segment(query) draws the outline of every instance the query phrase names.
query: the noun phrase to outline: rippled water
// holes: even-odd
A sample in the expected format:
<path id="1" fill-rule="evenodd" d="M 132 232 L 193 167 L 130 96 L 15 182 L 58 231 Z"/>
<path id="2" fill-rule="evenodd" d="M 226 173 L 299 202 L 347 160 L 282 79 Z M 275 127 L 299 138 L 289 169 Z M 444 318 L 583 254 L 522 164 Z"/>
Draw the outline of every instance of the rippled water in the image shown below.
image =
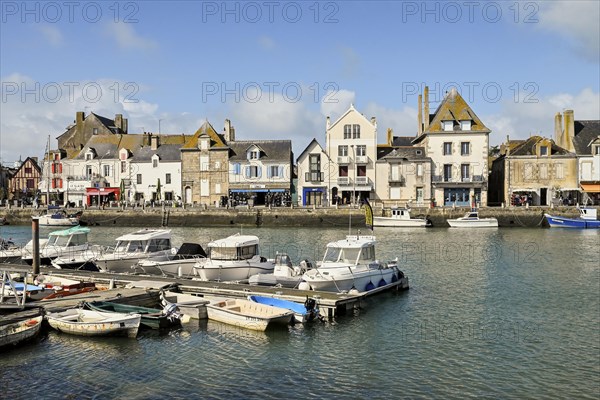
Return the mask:
<path id="1" fill-rule="evenodd" d="M 93 340 L 51 332 L 36 343 L 0 354 L 0 383 L 3 398 L 45 397 L 146 399 L 151 398 L 400 398 L 598 398 L 600 394 L 600 233 L 596 231 L 566 231 L 554 229 L 400 230 L 377 228 L 378 258 L 389 259 L 398 256 L 403 269 L 410 279 L 411 290 L 401 293 L 387 293 L 367 299 L 353 315 L 339 317 L 331 322 L 258 333 L 208 321 L 192 324 L 163 335 L 145 331 L 135 340 L 114 338 Z M 244 233 L 258 235 L 268 256 L 279 250 L 288 251 L 295 260 L 306 257 L 320 259 L 326 242 L 344 237 L 348 230 L 341 227 L 329 229 L 243 229 Z M 173 228 L 176 245 L 184 241 L 206 242 L 237 232 L 236 228 Z M 111 244 L 115 236 L 125 233 L 122 228 L 92 227 L 91 242 Z M 2 227 L 2 236 L 25 240 L 30 230 L 23 227 Z"/>

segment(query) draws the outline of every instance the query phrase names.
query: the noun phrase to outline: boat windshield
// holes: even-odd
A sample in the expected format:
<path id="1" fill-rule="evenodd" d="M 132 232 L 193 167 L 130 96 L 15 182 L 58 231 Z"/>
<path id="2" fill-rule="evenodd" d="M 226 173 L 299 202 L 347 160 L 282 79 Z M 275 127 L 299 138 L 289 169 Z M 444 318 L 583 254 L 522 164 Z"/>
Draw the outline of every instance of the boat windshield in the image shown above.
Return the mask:
<path id="1" fill-rule="evenodd" d="M 323 262 L 340 262 L 356 264 L 361 248 L 349 248 L 327 247 Z"/>
<path id="2" fill-rule="evenodd" d="M 337 247 L 327 247 L 325 253 L 323 260 L 323 262 L 337 262 L 339 258 L 341 252 L 341 248 Z"/>
<path id="3" fill-rule="evenodd" d="M 49 239 L 47 243 L 47 244 L 51 246 L 58 246 L 63 247 L 67 246 L 67 244 L 69 240 L 69 236 L 50 235 Z"/>
<path id="4" fill-rule="evenodd" d="M 169 250 L 171 248 L 170 244 L 170 240 L 166 238 L 162 239 L 151 239 L 148 248 L 148 252 L 156 252 Z"/>

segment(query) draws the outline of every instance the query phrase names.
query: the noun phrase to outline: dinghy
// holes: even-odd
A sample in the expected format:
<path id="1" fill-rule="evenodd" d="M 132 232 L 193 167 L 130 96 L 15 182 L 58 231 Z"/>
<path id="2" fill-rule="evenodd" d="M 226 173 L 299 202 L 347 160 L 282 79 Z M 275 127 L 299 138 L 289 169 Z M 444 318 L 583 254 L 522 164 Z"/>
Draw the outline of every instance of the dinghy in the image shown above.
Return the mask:
<path id="1" fill-rule="evenodd" d="M 260 304 L 242 299 L 229 299 L 219 298 L 217 299 L 210 299 L 210 303 L 206 305 L 209 319 L 240 327 L 253 330 L 264 331 L 270 326 L 278 324 L 282 325 L 286 325 L 290 323 L 294 312 L 287 309 Z"/>
<path id="2" fill-rule="evenodd" d="M 50 326 L 55 329 L 62 332 L 76 335 L 87 336 L 103 336 L 123 334 L 132 338 L 136 337 L 140 324 L 141 318 L 141 314 L 130 314 L 102 312 L 78 308 L 74 308 L 61 312 L 47 314 L 46 318 Z"/>

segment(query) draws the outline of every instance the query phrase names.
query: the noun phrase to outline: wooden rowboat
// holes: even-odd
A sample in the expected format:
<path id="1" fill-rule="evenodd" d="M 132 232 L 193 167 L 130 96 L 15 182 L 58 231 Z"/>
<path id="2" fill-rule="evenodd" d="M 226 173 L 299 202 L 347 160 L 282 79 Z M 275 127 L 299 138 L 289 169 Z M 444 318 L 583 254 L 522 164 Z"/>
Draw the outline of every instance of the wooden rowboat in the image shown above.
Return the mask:
<path id="1" fill-rule="evenodd" d="M 39 307 L 20 311 L 0 316 L 0 347 L 19 344 L 33 338 L 39 334 L 43 319 L 43 308 Z"/>
<path id="2" fill-rule="evenodd" d="M 144 327 L 154 329 L 165 329 L 181 325 L 180 314 L 169 312 L 159 309 L 129 305 L 106 301 L 93 301 L 84 303 L 84 307 L 92 310 L 111 313 L 135 313 L 141 315 L 141 325 Z"/>
<path id="3" fill-rule="evenodd" d="M 293 316 L 293 312 L 286 309 L 265 305 L 241 299 L 229 299 L 217 298 L 212 300 L 206 306 L 209 319 L 244 328 L 260 331 L 265 331 L 269 326 L 277 324 L 285 325 L 289 324 Z"/>
<path id="4" fill-rule="evenodd" d="M 130 314 L 101 312 L 90 310 L 76 308 L 56 313 L 49 313 L 46 317 L 51 327 L 62 332 L 76 335 L 87 336 L 103 336 L 123 334 L 129 337 L 136 337 L 140 324 L 141 318 L 141 314 Z"/>

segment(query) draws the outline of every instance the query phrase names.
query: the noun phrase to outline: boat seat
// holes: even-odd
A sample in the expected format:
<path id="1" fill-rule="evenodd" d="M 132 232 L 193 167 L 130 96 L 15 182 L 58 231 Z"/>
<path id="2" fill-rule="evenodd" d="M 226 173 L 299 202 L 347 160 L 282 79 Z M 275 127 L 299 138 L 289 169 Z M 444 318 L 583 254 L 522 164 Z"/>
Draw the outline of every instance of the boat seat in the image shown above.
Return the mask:
<path id="1" fill-rule="evenodd" d="M 241 308 L 238 306 L 231 306 L 226 308 L 229 310 L 235 312 L 241 312 Z"/>

